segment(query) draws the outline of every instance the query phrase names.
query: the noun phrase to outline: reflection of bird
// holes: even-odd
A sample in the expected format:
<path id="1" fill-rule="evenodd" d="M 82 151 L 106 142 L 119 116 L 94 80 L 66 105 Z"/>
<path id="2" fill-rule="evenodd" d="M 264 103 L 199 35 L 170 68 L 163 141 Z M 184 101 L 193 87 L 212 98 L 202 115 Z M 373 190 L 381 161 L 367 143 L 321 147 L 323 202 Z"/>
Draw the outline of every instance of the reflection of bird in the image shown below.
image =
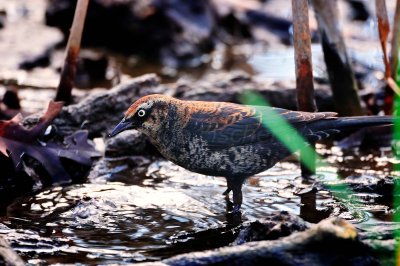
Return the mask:
<path id="1" fill-rule="evenodd" d="M 257 106 L 248 106 L 229 103 L 217 102 L 185 101 L 162 95 L 150 95 L 137 100 L 127 111 L 124 118 L 115 128 L 111 134 L 113 136 L 127 129 L 137 129 L 147 135 L 163 156 L 175 163 L 191 171 L 207 175 L 222 176 L 227 179 L 227 190 L 223 193 L 226 195 L 233 190 L 234 212 L 238 211 L 242 202 L 241 186 L 246 178 L 269 168 L 292 153 L 271 133 L 268 127 L 274 127 L 286 141 L 291 141 L 292 135 L 287 133 L 285 128 L 280 129 L 276 119 L 268 115 L 272 110 L 287 121 L 292 126 L 308 141 L 314 141 L 325 138 L 342 131 L 366 126 L 385 125 L 392 124 L 392 117 L 353 117 L 335 118 L 336 113 L 326 112 L 312 113 L 291 111 L 283 109 Z"/>

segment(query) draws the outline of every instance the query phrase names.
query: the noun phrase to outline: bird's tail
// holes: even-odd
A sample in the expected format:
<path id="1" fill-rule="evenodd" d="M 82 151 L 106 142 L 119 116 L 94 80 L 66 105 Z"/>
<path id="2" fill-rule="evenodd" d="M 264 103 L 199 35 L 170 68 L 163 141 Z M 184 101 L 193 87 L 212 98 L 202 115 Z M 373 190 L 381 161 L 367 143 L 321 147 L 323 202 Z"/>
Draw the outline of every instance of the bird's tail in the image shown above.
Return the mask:
<path id="1" fill-rule="evenodd" d="M 364 127 L 392 125 L 394 124 L 394 117 L 392 116 L 357 116 L 353 117 L 340 117 L 332 121 L 333 122 L 332 126 L 336 127 L 343 130 L 349 130 L 356 129 Z"/>
<path id="2" fill-rule="evenodd" d="M 318 140 L 327 138 L 336 135 L 343 133 L 349 133 L 358 129 L 366 127 L 381 126 L 389 126 L 394 124 L 394 116 L 355 116 L 353 117 L 341 117 L 321 120 L 311 124 L 309 129 L 312 133 L 306 137 L 310 140 Z"/>

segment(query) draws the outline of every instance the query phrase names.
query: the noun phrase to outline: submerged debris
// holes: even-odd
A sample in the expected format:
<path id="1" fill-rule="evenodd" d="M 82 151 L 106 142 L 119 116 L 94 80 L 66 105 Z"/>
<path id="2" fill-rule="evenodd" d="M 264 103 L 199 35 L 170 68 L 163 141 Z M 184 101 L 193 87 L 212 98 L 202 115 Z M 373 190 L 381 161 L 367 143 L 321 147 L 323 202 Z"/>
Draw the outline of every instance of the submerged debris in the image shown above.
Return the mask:
<path id="1" fill-rule="evenodd" d="M 249 242 L 253 241 L 270 240 L 274 240 L 278 239 L 282 237 L 288 236 L 297 231 L 303 231 L 309 228 L 309 224 L 305 222 L 300 218 L 289 213 L 284 211 L 278 213 L 272 213 L 266 217 L 261 219 L 258 221 L 251 222 L 250 225 L 242 229 L 234 243 L 238 245 Z"/>

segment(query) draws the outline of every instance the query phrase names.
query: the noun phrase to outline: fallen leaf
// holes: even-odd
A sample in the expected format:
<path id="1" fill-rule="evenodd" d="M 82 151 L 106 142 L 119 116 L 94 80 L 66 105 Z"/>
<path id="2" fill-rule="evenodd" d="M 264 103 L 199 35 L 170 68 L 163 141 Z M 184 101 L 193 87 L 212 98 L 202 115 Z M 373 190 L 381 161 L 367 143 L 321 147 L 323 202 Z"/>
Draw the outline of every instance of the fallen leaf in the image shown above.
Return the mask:
<path id="1" fill-rule="evenodd" d="M 17 114 L 13 119 L 5 121 L 0 121 L 0 152 L 6 156 L 10 157 L 16 169 L 22 171 L 23 167 L 22 160 L 25 154 L 39 161 L 52 178 L 54 183 L 66 183 L 71 181 L 70 175 L 65 170 L 61 163 L 60 158 L 67 158 L 88 166 L 93 162 L 90 158 L 100 156 L 99 152 L 95 150 L 92 144 L 88 142 L 88 131 L 78 131 L 64 140 L 64 145 L 51 142 L 40 142 L 39 138 L 60 112 L 63 105 L 61 102 L 50 102 L 46 113 L 40 118 L 38 123 L 34 127 L 27 129 L 21 125 L 22 116 Z"/>

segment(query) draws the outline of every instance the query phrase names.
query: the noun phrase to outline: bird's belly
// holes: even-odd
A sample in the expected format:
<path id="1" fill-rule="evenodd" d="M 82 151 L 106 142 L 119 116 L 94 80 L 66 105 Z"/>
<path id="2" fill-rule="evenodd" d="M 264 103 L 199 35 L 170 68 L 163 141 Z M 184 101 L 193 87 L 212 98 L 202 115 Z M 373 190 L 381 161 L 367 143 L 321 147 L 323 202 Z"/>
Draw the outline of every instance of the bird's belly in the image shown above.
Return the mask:
<path id="1" fill-rule="evenodd" d="M 268 158 L 252 151 L 252 147 L 241 146 L 219 151 L 208 152 L 202 155 L 191 155 L 190 163 L 186 167 L 195 172 L 209 175 L 220 176 L 250 176 L 265 170 L 271 167 Z"/>
<path id="2" fill-rule="evenodd" d="M 273 157 L 270 156 L 269 152 L 258 148 L 259 147 L 252 145 L 236 146 L 215 150 L 217 149 L 209 149 L 206 143 L 200 139 L 193 139 L 186 144 L 182 144 L 176 147 L 172 153 L 170 146 L 167 152 L 160 151 L 165 157 L 178 165 L 191 171 L 206 175 L 221 176 L 250 176 L 265 170 L 273 166 L 276 162 Z"/>

